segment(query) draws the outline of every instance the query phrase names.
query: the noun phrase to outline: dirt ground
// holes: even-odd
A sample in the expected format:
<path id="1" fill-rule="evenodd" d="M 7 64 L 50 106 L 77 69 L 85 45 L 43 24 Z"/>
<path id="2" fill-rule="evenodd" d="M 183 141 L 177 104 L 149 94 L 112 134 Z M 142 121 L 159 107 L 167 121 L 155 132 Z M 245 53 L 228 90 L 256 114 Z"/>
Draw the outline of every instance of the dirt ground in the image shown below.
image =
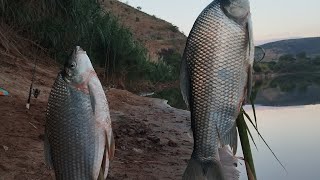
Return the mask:
<path id="1" fill-rule="evenodd" d="M 133 94 L 127 91 L 114 89 L 110 89 L 107 94 L 110 107 L 116 141 L 116 147 L 115 158 L 111 164 L 111 168 L 109 171 L 108 179 L 120 180 L 123 179 L 145 179 L 149 180 L 158 179 L 181 179 L 182 174 L 186 166 L 192 150 L 192 140 L 187 135 L 189 127 L 189 112 L 173 108 L 166 104 L 164 100 L 142 97 Z M 37 180 L 54 179 L 54 173 L 46 168 L 44 163 L 43 148 L 43 138 L 47 101 L 50 90 L 59 69 L 56 65 L 43 62 L 38 63 L 35 85 L 35 87 L 41 90 L 40 96 L 36 99 L 32 98 L 30 111 L 25 108 L 31 79 L 31 75 L 33 64 L 29 61 L 18 59 L 14 60 L 0 55 L 0 87 L 9 90 L 10 96 L 0 96 L 0 180 L 9 180 L 13 179 L 22 180 Z"/>

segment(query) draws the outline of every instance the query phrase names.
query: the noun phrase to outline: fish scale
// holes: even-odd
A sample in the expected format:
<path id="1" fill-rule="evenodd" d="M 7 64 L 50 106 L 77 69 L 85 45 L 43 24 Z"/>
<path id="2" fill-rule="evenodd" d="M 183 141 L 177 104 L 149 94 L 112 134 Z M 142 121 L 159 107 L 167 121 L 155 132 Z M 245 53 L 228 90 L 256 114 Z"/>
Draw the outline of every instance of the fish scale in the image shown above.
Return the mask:
<path id="1" fill-rule="evenodd" d="M 192 156 L 196 159 L 203 161 L 209 161 L 214 159 L 221 141 L 221 138 L 226 136 L 235 125 L 236 116 L 239 114 L 239 108 L 242 103 L 248 76 L 247 73 L 249 64 L 248 59 L 248 36 L 244 28 L 240 25 L 226 16 L 220 6 L 220 0 L 211 3 L 200 15 L 194 25 L 189 35 L 184 55 L 190 75 L 190 106 L 192 123 L 192 127 L 194 135 L 194 150 Z"/>
<path id="2" fill-rule="evenodd" d="M 50 144 L 52 157 L 56 178 L 59 180 L 87 180 L 92 179 L 95 149 L 95 138 L 94 140 L 95 127 L 93 115 L 93 111 L 91 105 L 90 96 L 77 90 L 66 83 L 62 78 L 61 74 L 59 74 L 54 84 L 49 97 L 47 113 L 46 132 Z"/>

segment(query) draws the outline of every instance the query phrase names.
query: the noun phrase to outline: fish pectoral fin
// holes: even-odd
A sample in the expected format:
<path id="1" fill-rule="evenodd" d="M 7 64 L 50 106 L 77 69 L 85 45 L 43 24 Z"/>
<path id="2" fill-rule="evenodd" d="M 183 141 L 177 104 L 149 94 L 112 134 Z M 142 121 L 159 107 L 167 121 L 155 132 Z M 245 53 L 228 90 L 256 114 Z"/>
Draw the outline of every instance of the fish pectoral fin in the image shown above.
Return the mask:
<path id="1" fill-rule="evenodd" d="M 188 68 L 186 59 L 184 56 L 182 59 L 180 70 L 180 86 L 181 92 L 183 99 L 185 102 L 187 106 L 188 109 L 190 104 L 190 100 L 189 102 L 190 95 L 190 77 Z"/>
<path id="2" fill-rule="evenodd" d="M 102 166 L 99 172 L 99 174 L 97 180 L 105 180 L 106 178 L 104 176 L 104 169 Z"/>
<path id="3" fill-rule="evenodd" d="M 95 108 L 96 104 L 96 100 L 95 97 L 91 91 L 90 93 L 90 89 L 89 87 L 90 100 L 93 113 L 95 113 L 96 107 Z"/>
<path id="4" fill-rule="evenodd" d="M 189 138 L 193 138 L 193 132 L 192 128 L 190 128 L 187 134 Z"/>
<path id="5" fill-rule="evenodd" d="M 53 167 L 51 153 L 51 149 L 48 138 L 46 134 L 44 134 L 44 148 L 45 162 L 46 166 L 50 169 L 54 168 Z"/>
<path id="6" fill-rule="evenodd" d="M 109 167 L 110 161 L 113 159 L 115 151 L 115 143 L 113 134 L 111 129 L 111 131 L 108 136 L 108 131 L 106 131 L 106 141 L 105 146 L 104 153 L 102 161 L 101 168 L 99 173 L 98 180 L 103 180 L 107 178 Z"/>
<path id="7" fill-rule="evenodd" d="M 230 131 L 230 132 L 223 136 L 221 140 L 222 140 L 222 144 L 225 145 L 229 145 L 231 148 L 233 152 L 233 154 L 236 154 L 237 151 L 238 139 L 236 125 L 234 125 Z"/>
<path id="8" fill-rule="evenodd" d="M 109 159 L 112 160 L 114 156 L 115 152 L 115 142 L 113 134 L 113 132 L 111 132 L 110 135 L 111 136 L 109 140 L 108 134 L 106 138 L 107 140 L 106 147 L 108 154 Z"/>

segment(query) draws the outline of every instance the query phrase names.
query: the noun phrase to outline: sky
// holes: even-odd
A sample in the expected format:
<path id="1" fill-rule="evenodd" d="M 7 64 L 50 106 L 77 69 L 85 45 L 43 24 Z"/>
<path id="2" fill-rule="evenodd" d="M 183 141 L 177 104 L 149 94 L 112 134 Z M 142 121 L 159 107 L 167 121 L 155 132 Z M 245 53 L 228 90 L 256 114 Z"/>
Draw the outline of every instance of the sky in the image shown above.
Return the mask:
<path id="1" fill-rule="evenodd" d="M 281 39 L 307 37 L 311 37 L 320 36 L 320 0 L 276 0 L 278 1 L 270 0 L 250 0 L 252 17 L 253 24 L 254 38 L 257 44 L 268 42 Z M 195 20 L 202 10 L 212 1 L 210 0 L 119 0 L 130 5 L 131 6 L 136 7 L 140 6 L 142 11 L 160 18 L 169 22 L 179 27 L 179 29 L 188 35 Z"/>

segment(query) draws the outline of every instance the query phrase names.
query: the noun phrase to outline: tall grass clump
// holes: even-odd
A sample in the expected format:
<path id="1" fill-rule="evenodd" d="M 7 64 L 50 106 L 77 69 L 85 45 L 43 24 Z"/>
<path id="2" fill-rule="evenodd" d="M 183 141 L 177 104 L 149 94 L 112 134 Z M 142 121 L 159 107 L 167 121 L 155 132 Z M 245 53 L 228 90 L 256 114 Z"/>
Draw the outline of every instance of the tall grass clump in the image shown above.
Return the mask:
<path id="1" fill-rule="evenodd" d="M 93 62 L 97 66 L 104 67 L 104 73 L 106 77 L 116 78 L 120 76 L 124 79 L 144 79 L 154 82 L 166 80 L 170 80 L 171 72 L 171 67 L 164 63 L 153 63 L 147 60 L 147 51 L 141 44 L 134 40 L 132 34 L 128 29 L 123 27 L 114 16 L 104 11 L 96 0 L 40 0 L 36 1 L 28 0 L 23 1 L 17 0 L 0 0 L 0 17 L 2 21 L 18 28 L 21 34 L 32 39 L 42 46 L 46 48 L 52 57 L 61 63 L 67 58 L 74 47 L 78 45 L 85 49 Z"/>

